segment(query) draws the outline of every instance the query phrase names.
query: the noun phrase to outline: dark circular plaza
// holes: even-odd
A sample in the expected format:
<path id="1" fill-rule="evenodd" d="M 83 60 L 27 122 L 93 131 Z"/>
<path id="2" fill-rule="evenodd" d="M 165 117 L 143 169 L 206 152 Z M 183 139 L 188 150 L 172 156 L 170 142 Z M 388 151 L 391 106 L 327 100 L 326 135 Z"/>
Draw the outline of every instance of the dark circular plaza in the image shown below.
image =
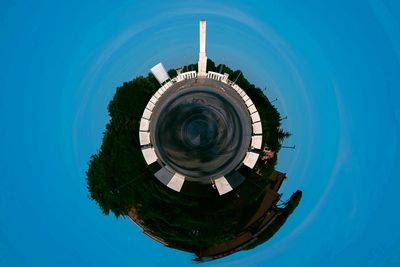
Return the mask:
<path id="1" fill-rule="evenodd" d="M 169 93 L 162 96 L 154 109 L 151 124 L 151 131 L 152 142 L 160 160 L 175 171 L 184 175 L 189 180 L 207 183 L 213 178 L 217 178 L 230 172 L 240 165 L 248 149 L 251 137 L 251 123 L 248 112 L 241 98 L 230 88 L 218 88 L 222 83 L 205 79 L 201 84 L 195 83 L 187 84 L 183 87 L 169 89 Z"/>

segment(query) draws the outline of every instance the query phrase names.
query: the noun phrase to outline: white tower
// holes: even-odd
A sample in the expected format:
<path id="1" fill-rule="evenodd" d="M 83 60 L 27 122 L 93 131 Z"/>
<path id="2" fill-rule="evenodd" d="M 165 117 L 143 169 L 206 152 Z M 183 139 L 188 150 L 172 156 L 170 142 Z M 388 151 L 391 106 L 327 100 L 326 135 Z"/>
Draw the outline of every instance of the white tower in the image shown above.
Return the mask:
<path id="1" fill-rule="evenodd" d="M 200 41 L 199 52 L 198 71 L 198 76 L 206 76 L 207 61 L 206 52 L 206 22 L 205 20 L 201 20 L 200 23 Z"/>

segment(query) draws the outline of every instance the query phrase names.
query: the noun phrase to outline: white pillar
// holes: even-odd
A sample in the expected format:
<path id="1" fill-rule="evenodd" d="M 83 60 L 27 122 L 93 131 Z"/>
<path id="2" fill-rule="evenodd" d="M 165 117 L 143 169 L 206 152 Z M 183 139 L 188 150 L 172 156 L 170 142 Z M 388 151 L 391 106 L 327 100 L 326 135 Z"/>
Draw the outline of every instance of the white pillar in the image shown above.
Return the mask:
<path id="1" fill-rule="evenodd" d="M 200 41 L 199 52 L 198 71 L 198 75 L 201 76 L 206 76 L 207 61 L 206 52 L 206 22 L 205 20 L 201 20 L 200 23 Z"/>

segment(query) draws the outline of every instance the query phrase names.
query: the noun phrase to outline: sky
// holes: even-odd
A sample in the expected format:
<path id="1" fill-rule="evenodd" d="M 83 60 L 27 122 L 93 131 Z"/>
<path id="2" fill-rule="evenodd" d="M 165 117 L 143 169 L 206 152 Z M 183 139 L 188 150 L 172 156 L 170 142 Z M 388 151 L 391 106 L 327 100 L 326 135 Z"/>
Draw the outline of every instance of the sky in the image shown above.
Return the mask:
<path id="1" fill-rule="evenodd" d="M 144 235 L 139 228 L 127 219 L 103 215 L 95 202 L 89 199 L 85 174 L 90 156 L 98 151 L 108 118 L 107 105 L 117 86 L 139 75 L 146 75 L 152 66 L 161 62 L 169 69 L 198 61 L 198 20 L 207 19 L 207 57 L 243 71 L 245 77 L 265 91 L 283 116 L 288 116 L 282 127 L 293 134 L 284 144 L 297 146 L 294 150 L 284 149 L 280 152 L 277 169 L 287 173 L 288 177 L 281 189 L 284 200 L 298 188 L 304 192 L 300 205 L 276 235 L 268 242 L 250 251 L 239 252 L 222 260 L 201 264 L 205 266 L 400 266 L 400 218 L 398 205 L 400 148 L 400 3 L 394 0 L 332 1 L 108 1 L 0 1 L 0 204 L 0 266 L 192 266 L 192 255 L 167 248 Z"/>

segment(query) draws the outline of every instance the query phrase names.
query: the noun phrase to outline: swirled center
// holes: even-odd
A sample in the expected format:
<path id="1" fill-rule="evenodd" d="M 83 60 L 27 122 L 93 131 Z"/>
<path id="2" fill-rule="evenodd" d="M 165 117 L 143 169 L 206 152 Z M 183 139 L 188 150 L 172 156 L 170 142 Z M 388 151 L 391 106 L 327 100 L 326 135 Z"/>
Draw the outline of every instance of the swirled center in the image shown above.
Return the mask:
<path id="1" fill-rule="evenodd" d="M 248 143 L 246 137 L 250 134 L 246 132 L 245 117 L 248 116 L 244 110 L 222 94 L 211 90 L 204 90 L 198 88 L 173 94 L 159 109 L 157 118 L 154 124 L 155 137 L 154 144 L 162 161 L 178 172 L 188 177 L 195 178 L 213 178 L 227 173 L 237 166 L 242 158 L 241 154 L 245 153 Z"/>

